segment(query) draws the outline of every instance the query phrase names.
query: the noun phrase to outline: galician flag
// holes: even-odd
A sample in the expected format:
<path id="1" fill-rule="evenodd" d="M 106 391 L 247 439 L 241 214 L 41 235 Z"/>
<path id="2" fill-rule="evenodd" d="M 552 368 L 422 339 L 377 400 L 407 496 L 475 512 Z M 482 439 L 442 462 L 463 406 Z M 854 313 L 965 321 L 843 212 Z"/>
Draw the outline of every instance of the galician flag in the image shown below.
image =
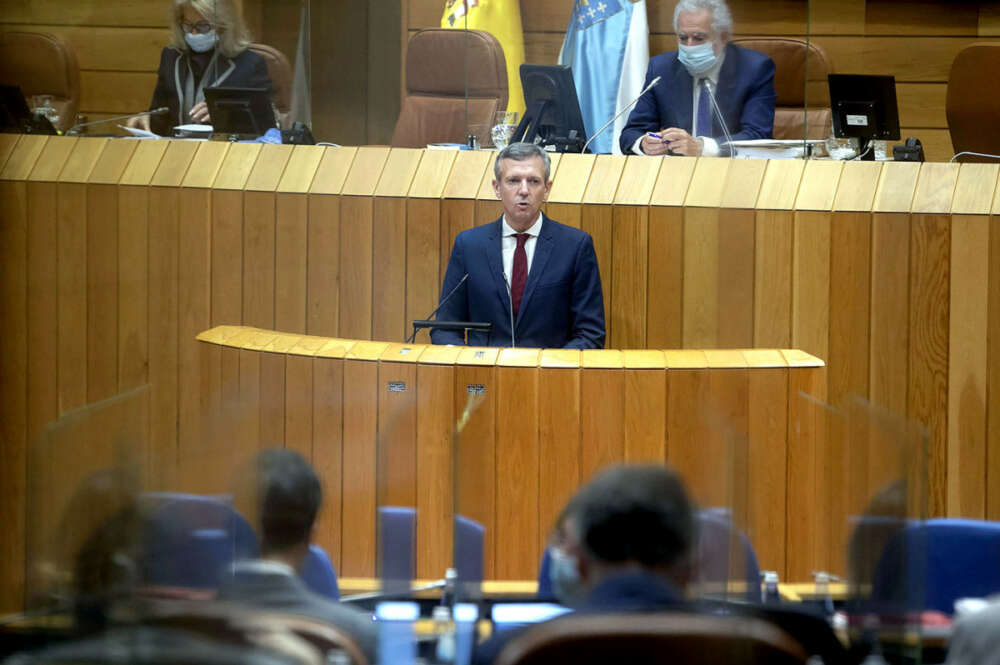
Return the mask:
<path id="1" fill-rule="evenodd" d="M 522 117 L 525 108 L 519 68 L 524 62 L 524 45 L 519 0 L 446 0 L 444 13 L 441 22 L 443 28 L 480 30 L 491 33 L 500 43 L 504 52 L 508 78 L 508 111 L 516 111 Z"/>
<path id="2" fill-rule="evenodd" d="M 649 33 L 645 0 L 576 0 L 558 63 L 571 66 L 587 134 L 591 136 L 613 117 L 615 113 L 632 100 L 641 92 L 649 60 Z M 591 152 L 620 154 L 618 138 L 629 116 L 628 111 L 590 145 Z"/>

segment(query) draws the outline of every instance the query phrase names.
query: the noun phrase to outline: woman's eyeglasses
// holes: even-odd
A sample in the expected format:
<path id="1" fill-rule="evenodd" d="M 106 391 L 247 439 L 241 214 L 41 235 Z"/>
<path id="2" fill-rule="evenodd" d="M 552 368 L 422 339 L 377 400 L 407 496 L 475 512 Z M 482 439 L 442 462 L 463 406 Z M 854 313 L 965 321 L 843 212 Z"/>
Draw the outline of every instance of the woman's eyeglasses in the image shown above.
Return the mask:
<path id="1" fill-rule="evenodd" d="M 192 33 L 206 34 L 213 29 L 213 25 L 206 21 L 200 21 L 193 24 L 182 19 L 180 26 L 183 31 L 187 33 L 194 34 Z"/>

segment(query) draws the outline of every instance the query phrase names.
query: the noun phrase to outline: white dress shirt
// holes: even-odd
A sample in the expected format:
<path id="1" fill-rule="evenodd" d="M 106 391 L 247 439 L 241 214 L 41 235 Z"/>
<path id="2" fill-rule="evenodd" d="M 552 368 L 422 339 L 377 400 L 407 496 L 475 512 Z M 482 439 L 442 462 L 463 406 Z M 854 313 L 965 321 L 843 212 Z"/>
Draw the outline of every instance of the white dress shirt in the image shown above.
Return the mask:
<path id="1" fill-rule="evenodd" d="M 502 220 L 502 253 L 503 269 L 507 282 L 508 291 L 510 290 L 512 281 L 512 273 L 514 253 L 517 245 L 517 240 L 514 236 L 518 233 L 507 222 L 505 214 Z M 530 274 L 534 251 L 543 223 L 543 216 L 541 211 L 533 225 L 525 231 L 529 236 L 525 243 L 525 250 L 527 261 L 527 269 Z"/>
<path id="2" fill-rule="evenodd" d="M 701 79 L 706 78 L 711 82 L 716 93 L 718 89 L 718 77 L 725 58 L 725 47 L 716 60 L 715 65 L 706 73 L 696 77 L 692 77 L 692 124 L 694 123 L 698 116 L 698 110 L 700 98 L 700 91 L 698 86 Z M 713 137 L 701 136 L 703 144 L 702 156 L 711 157 L 718 156 L 719 152 L 718 144 Z M 645 135 L 641 135 L 632 146 L 633 153 L 641 155 L 645 154 L 641 148 L 641 142 Z M 710 113 L 710 117 L 715 118 L 714 113 Z M 695 128 L 692 126 L 692 134 Z"/>

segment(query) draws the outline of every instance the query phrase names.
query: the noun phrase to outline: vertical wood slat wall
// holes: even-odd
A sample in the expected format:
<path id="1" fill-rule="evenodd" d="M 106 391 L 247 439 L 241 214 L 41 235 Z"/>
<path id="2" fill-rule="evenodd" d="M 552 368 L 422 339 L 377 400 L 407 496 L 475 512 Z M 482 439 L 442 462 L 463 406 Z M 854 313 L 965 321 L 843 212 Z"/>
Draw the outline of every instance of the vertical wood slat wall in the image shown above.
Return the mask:
<path id="1" fill-rule="evenodd" d="M 196 490 L 179 460 L 188 449 L 213 446 L 198 439 L 196 388 L 205 380 L 240 386 L 227 400 L 269 403 L 254 377 L 273 375 L 278 368 L 252 353 L 224 351 L 218 373 L 205 375 L 193 335 L 213 325 L 253 324 L 298 333 L 371 340 L 377 313 L 387 342 L 403 339 L 407 321 L 430 312 L 455 232 L 493 220 L 500 209 L 491 192 L 491 157 L 484 153 L 445 154 L 370 148 L 281 147 L 159 142 L 122 145 L 108 140 L 4 136 L 0 141 L 3 251 L 3 319 L 9 334 L 0 357 L 5 458 L 3 486 L 16 500 L 4 504 L 16 535 L 23 521 L 16 497 L 25 495 L 25 449 L 46 424 L 66 411 L 112 393 L 150 383 L 149 485 Z M 930 506 L 934 514 L 998 518 L 997 407 L 1000 276 L 995 269 L 997 166 L 952 164 L 798 163 L 566 155 L 556 160 L 549 215 L 591 231 L 600 257 L 613 345 L 618 348 L 748 348 L 787 343 L 826 360 L 831 403 L 855 394 L 928 425 L 932 440 Z M 265 447 L 284 429 L 308 430 L 295 413 L 274 413 L 266 421 L 242 423 L 246 438 Z M 545 371 L 539 384 L 539 397 L 604 389 Z M 321 414 L 367 431 L 379 425 L 362 412 Z M 539 430 L 561 436 L 563 414 L 539 413 Z M 13 536 L 4 565 L 20 570 L 18 538 Z M 462 367 L 469 384 L 495 367 Z M 313 385 L 329 390 L 333 376 L 312 376 Z M 287 380 L 303 386 L 310 378 L 299 370 Z M 592 469 L 589 449 L 575 463 Z M 375 262 L 376 247 L 395 263 Z M 646 418 L 641 402 L 623 404 Z M 330 459 L 331 469 L 353 459 Z M 363 371 L 357 381 L 377 381 Z"/>
<path id="2" fill-rule="evenodd" d="M 284 412 L 284 438 L 270 443 L 299 450 L 325 472 L 327 505 L 317 539 L 345 577 L 370 577 L 376 573 L 376 505 L 403 505 L 417 508 L 416 576 L 435 577 L 451 564 L 451 519 L 455 512 L 480 522 L 486 529 L 485 570 L 489 579 L 529 579 L 534 576 L 554 518 L 572 491 L 601 468 L 619 462 L 665 462 L 677 467 L 699 505 L 731 507 L 734 520 L 757 545 L 762 565 L 803 580 L 820 553 L 813 536 L 791 541 L 805 550 L 786 551 L 788 521 L 799 523 L 807 535 L 822 527 L 811 518 L 822 506 L 811 468 L 821 430 L 801 425 L 816 418 L 812 403 L 791 393 L 801 389 L 822 400 L 825 370 L 820 361 L 799 351 L 757 350 L 624 351 L 610 350 L 469 349 L 325 338 L 222 325 L 201 333 L 199 349 L 207 375 L 220 376 L 225 354 L 235 352 L 259 357 L 260 365 L 275 364 L 276 372 L 251 376 L 259 394 L 272 393 L 274 402 L 248 401 L 227 405 L 226 394 L 243 388 L 244 377 L 203 383 L 201 419 L 208 437 L 226 441 L 224 465 L 206 464 L 205 451 L 187 451 L 181 462 L 204 492 L 224 492 L 258 447 L 240 434 L 242 420 L 258 421 L 262 428 L 273 412 Z M 810 457 L 788 455 L 793 431 L 798 448 L 812 451 Z M 452 437 L 456 419 L 468 409 L 470 414 L 459 436 Z M 469 407 L 469 392 L 482 396 L 480 405 Z M 320 416 L 329 410 L 343 415 L 332 420 Z M 331 468 L 322 460 L 343 459 Z M 323 387 L 310 377 L 325 377 Z M 552 383 L 571 387 L 553 391 Z"/>

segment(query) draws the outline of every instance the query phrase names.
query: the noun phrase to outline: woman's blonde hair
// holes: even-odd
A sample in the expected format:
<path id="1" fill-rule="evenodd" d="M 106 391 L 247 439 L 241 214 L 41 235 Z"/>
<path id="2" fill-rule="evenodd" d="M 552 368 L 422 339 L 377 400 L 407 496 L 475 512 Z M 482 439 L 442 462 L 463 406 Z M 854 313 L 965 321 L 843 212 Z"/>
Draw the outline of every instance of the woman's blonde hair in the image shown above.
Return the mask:
<path id="1" fill-rule="evenodd" d="M 244 51 L 251 44 L 251 39 L 239 9 L 233 0 L 172 0 L 170 22 L 172 36 L 171 45 L 181 51 L 189 51 L 181 25 L 184 7 L 189 5 L 204 17 L 204 19 L 214 26 L 219 37 L 218 48 L 222 55 L 232 58 Z"/>

